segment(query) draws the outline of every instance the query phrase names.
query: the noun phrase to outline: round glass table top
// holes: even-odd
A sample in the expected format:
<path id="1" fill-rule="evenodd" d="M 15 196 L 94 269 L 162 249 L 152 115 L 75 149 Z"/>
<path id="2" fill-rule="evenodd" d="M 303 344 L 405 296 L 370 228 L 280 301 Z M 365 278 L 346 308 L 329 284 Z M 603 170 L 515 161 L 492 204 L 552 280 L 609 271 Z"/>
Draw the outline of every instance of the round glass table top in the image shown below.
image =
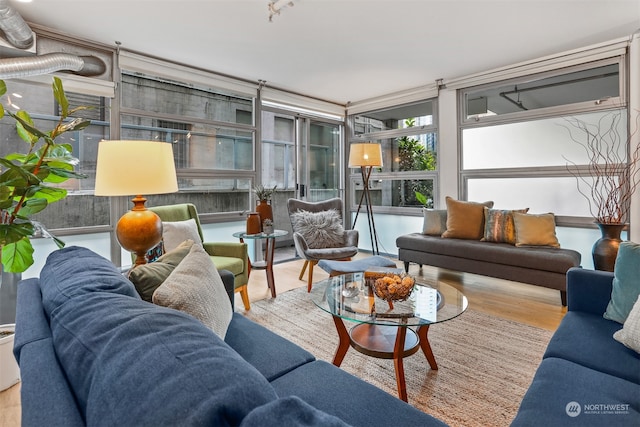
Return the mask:
<path id="1" fill-rule="evenodd" d="M 442 322 L 453 319 L 461 314 L 467 309 L 468 301 L 466 297 L 454 287 L 438 281 L 420 277 L 414 277 L 416 283 L 409 297 L 404 301 L 393 301 L 392 306 L 387 301 L 376 296 L 371 287 L 375 279 L 365 278 L 364 272 L 357 272 L 330 277 L 314 284 L 310 294 L 312 301 L 321 309 L 340 318 L 361 323 L 417 326 Z"/>
<path id="2" fill-rule="evenodd" d="M 289 233 L 285 230 L 276 230 L 269 234 L 265 233 L 252 234 L 248 234 L 245 232 L 236 232 L 232 234 L 234 238 L 251 239 L 256 239 L 275 238 L 285 236 Z"/>

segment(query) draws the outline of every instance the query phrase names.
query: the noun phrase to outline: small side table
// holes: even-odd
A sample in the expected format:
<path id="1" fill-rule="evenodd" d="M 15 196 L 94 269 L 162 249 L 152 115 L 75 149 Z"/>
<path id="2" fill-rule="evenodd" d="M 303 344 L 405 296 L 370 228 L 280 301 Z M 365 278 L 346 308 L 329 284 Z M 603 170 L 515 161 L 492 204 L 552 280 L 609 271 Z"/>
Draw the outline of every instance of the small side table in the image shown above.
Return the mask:
<path id="1" fill-rule="evenodd" d="M 275 282 L 273 272 L 273 263 L 275 247 L 275 239 L 278 237 L 282 237 L 287 235 L 289 231 L 283 230 L 275 230 L 270 234 L 261 233 L 257 234 L 248 234 L 245 232 L 237 232 L 233 233 L 233 237 L 239 238 L 240 242 L 244 244 L 244 239 L 255 240 L 266 240 L 265 247 L 264 261 L 249 262 L 249 276 L 252 269 L 262 269 L 266 271 L 267 282 L 273 298 L 277 297 L 276 296 Z"/>

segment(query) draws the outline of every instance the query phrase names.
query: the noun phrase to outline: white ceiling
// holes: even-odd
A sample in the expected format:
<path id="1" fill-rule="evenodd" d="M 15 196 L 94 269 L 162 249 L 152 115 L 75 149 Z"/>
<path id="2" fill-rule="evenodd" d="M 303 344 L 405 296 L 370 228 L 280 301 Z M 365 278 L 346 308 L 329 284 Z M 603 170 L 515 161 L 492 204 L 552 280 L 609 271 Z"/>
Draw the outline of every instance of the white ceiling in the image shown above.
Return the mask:
<path id="1" fill-rule="evenodd" d="M 118 41 L 127 49 L 254 81 L 265 80 L 267 85 L 343 104 L 431 84 L 437 79 L 450 79 L 628 36 L 640 29 L 640 0 L 504 0 L 500 1 L 478 0 L 295 0 L 294 6 L 285 8 L 269 23 L 268 0 L 34 0 L 30 4 L 11 0 L 12 4 L 26 20 L 72 35 L 111 45 Z"/>

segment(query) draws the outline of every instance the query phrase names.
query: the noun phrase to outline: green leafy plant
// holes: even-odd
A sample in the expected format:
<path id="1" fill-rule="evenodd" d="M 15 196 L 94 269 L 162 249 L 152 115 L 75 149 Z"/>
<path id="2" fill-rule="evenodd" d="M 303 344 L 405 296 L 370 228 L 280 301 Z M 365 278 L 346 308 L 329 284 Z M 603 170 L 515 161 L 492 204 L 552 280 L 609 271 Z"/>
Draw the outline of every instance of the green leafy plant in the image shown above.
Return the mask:
<path id="1" fill-rule="evenodd" d="M 277 185 L 272 188 L 268 188 L 263 186 L 264 185 L 258 185 L 253 188 L 253 191 L 256 196 L 257 199 L 261 201 L 269 201 L 275 192 L 277 188 Z"/>
<path id="2" fill-rule="evenodd" d="M 427 148 L 417 139 L 410 136 L 405 136 L 397 138 L 398 150 L 398 171 L 424 171 L 435 170 L 437 166 L 437 159 L 435 153 Z M 416 202 L 421 204 L 426 207 L 432 207 L 433 200 L 429 204 L 425 195 L 422 199 L 418 199 L 418 194 L 433 195 L 433 182 L 420 180 L 411 179 L 402 181 L 401 189 L 401 198 L 403 206 L 414 206 Z M 407 128 L 415 126 L 415 118 L 407 118 L 404 123 Z"/>
<path id="3" fill-rule="evenodd" d="M 2 264 L 5 271 L 17 273 L 23 272 L 34 263 L 33 254 L 34 250 L 30 238 L 35 232 L 39 232 L 45 237 L 52 237 L 40 223 L 31 220 L 31 216 L 42 211 L 50 204 L 63 199 L 67 196 L 67 190 L 57 186 L 71 178 L 84 178 L 85 176 L 75 171 L 75 167 L 80 161 L 72 155 L 72 146 L 68 144 L 56 144 L 55 139 L 64 133 L 83 129 L 90 125 L 90 120 L 80 118 L 70 119 L 70 115 L 90 107 L 70 108 L 61 80 L 55 76 L 52 86 L 54 97 L 60 107 L 61 112 L 60 117 L 54 128 L 48 131 L 42 131 L 36 128 L 30 114 L 23 110 L 13 113 L 0 104 L 0 119 L 7 115 L 15 120 L 17 134 L 26 144 L 24 153 L 13 153 L 0 158 L 0 244 Z M 5 82 L 0 79 L 0 96 L 4 96 L 7 91 Z M 59 248 L 65 245 L 62 241 L 53 238 Z"/>

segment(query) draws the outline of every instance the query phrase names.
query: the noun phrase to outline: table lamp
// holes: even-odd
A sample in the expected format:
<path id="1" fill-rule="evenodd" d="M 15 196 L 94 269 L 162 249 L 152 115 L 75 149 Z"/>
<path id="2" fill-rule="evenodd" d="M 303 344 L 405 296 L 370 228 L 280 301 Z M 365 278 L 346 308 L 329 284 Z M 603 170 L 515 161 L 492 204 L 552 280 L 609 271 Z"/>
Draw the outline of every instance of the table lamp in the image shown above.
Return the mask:
<path id="1" fill-rule="evenodd" d="M 373 216 L 373 212 L 371 198 L 369 188 L 369 180 L 373 167 L 380 167 L 383 165 L 381 144 L 377 143 L 355 143 L 350 145 L 348 167 L 360 167 L 364 187 L 353 224 L 354 229 L 364 199 L 366 205 L 370 236 L 372 245 L 372 252 L 375 256 L 379 254 L 378 243 L 378 239 Z"/>
<path id="2" fill-rule="evenodd" d="M 153 141 L 110 141 L 104 140 L 99 143 L 96 169 L 95 196 L 135 196 L 132 200 L 134 207 L 119 219 L 116 228 L 116 234 L 119 244 L 125 249 L 136 254 L 135 266 L 146 263 L 146 253 L 162 240 L 162 222 L 157 214 L 145 208 L 146 199 L 142 195 L 171 193 L 178 191 L 172 145 L 168 143 Z"/>

